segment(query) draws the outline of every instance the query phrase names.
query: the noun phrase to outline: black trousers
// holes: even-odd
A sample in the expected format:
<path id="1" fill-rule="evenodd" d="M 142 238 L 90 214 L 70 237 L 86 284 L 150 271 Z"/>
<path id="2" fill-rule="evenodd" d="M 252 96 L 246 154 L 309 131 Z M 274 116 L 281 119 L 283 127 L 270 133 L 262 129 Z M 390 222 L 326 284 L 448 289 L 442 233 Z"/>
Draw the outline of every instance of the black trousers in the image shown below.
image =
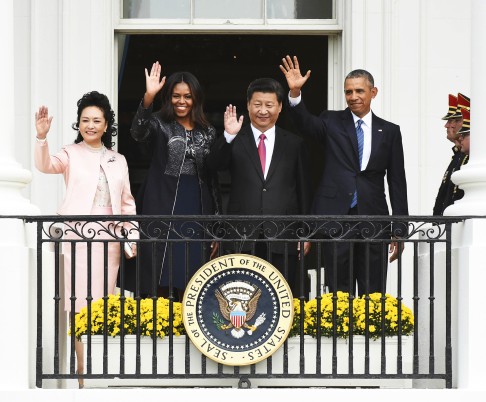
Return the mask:
<path id="1" fill-rule="evenodd" d="M 382 226 L 379 222 L 374 226 L 358 225 L 351 223 L 352 227 L 357 226 L 355 229 L 348 231 L 341 236 L 333 236 L 334 240 L 339 237 L 339 241 L 324 242 L 323 248 L 326 284 L 331 292 L 336 291 L 348 292 L 359 295 L 376 292 L 385 293 L 386 289 L 387 268 L 388 264 L 387 257 L 387 251 L 390 237 L 384 233 L 377 236 L 370 236 L 370 233 L 379 233 Z M 359 240 L 370 237 L 378 242 L 367 242 L 345 241 L 355 239 Z M 348 215 L 357 215 L 357 207 L 350 209 Z M 329 239 L 329 236 L 323 238 Z"/>
<path id="2" fill-rule="evenodd" d="M 291 253 L 287 253 L 287 266 L 285 262 L 285 254 L 272 252 L 268 253 L 268 248 L 270 245 L 264 242 L 257 242 L 255 246 L 255 251 L 254 255 L 265 260 L 270 262 L 285 278 L 290 286 L 293 297 L 307 296 L 306 295 L 305 276 L 298 274 L 299 262 L 297 254 Z M 288 247 L 297 247 L 297 243 L 291 243 Z"/>

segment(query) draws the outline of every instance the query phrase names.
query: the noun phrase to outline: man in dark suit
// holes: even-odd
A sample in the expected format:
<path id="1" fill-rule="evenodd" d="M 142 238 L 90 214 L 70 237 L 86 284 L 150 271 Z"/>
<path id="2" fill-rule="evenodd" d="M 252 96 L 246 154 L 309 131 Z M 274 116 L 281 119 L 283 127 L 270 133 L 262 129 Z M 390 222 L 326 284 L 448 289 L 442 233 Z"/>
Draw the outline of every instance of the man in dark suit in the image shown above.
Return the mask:
<path id="1" fill-rule="evenodd" d="M 344 91 L 348 108 L 340 111 L 324 111 L 317 117 L 308 112 L 302 100 L 301 89 L 310 76 L 310 70 L 302 77 L 297 58 L 286 56 L 280 68 L 284 74 L 290 89 L 289 100 L 291 107 L 291 115 L 301 132 L 321 140 L 324 145 L 324 167 L 321 181 L 317 189 L 312 208 L 312 213 L 323 215 L 389 215 L 385 193 L 384 178 L 386 174 L 393 215 L 408 215 L 407 193 L 402 142 L 399 126 L 378 117 L 371 111 L 371 102 L 378 92 L 371 74 L 364 70 L 355 70 L 348 74 L 344 83 Z M 395 260 L 403 248 L 398 242 L 391 242 L 390 236 L 404 235 L 406 230 L 404 224 L 385 230 L 390 225 L 385 222 L 375 222 L 374 225 L 358 225 L 356 230 L 342 232 L 343 238 L 355 238 L 372 237 L 383 241 L 378 243 L 348 242 L 326 242 L 324 252 L 327 284 L 331 291 L 337 290 L 355 292 L 356 281 L 359 294 L 385 292 L 387 265 L 385 244 L 390 241 L 390 261 Z M 339 237 L 339 233 L 324 233 L 328 236 Z M 368 230 L 378 230 L 374 235 Z M 350 251 L 353 258 L 350 262 Z"/>
<path id="2" fill-rule="evenodd" d="M 276 80 L 269 78 L 261 78 L 250 83 L 247 92 L 247 106 L 250 124 L 242 127 L 243 115 L 238 119 L 235 106 L 229 105 L 224 114 L 224 134 L 215 143 L 206 161 L 208 168 L 215 170 L 229 170 L 231 177 L 231 188 L 227 211 L 228 215 L 287 215 L 308 214 L 310 205 L 309 157 L 304 141 L 299 137 L 275 125 L 282 109 L 282 103 L 285 95 L 283 87 Z M 232 251 L 254 252 L 258 256 L 266 259 L 270 256 L 271 261 L 281 272 L 285 273 L 285 254 L 287 254 L 288 281 L 294 294 L 298 292 L 296 273 L 298 262 L 298 241 L 287 245 L 282 242 L 257 242 L 256 249 L 254 242 L 238 242 Z M 282 222 L 274 224 L 267 222 L 257 228 L 247 221 L 238 225 L 241 230 L 245 226 L 251 238 L 274 238 L 284 227 Z M 295 238 L 295 225 L 291 230 L 286 230 L 280 238 Z M 306 242 L 304 252 L 308 251 L 310 244 Z"/>

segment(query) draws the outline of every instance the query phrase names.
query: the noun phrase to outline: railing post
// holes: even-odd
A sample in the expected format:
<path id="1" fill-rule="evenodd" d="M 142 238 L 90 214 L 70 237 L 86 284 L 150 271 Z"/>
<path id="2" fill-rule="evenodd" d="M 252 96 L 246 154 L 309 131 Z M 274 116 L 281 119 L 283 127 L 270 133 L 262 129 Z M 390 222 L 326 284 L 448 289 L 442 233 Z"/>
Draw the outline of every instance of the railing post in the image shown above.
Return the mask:
<path id="1" fill-rule="evenodd" d="M 452 283 L 451 278 L 452 274 L 451 261 L 451 236 L 452 238 L 451 227 L 452 225 L 449 221 L 446 225 L 446 333 L 445 356 L 446 382 L 446 387 L 451 389 L 453 384 L 452 359 L 452 338 L 451 334 L 452 326 L 452 296 L 451 285 Z"/>
<path id="2" fill-rule="evenodd" d="M 29 277 L 34 280 L 33 275 L 29 275 L 29 251 L 25 239 L 25 225 L 21 219 L 0 218 L 0 254 L 2 258 L 0 265 L 0 275 L 5 283 L 2 287 L 2 298 L 6 304 L 3 309 L 0 336 L 0 354 L 1 358 L 0 371 L 0 390 L 15 389 L 28 389 L 33 379 L 33 367 L 32 362 L 36 362 L 34 350 L 30 347 L 31 333 L 35 333 L 35 327 L 31 324 L 36 314 L 30 312 Z"/>
<path id="3" fill-rule="evenodd" d="M 486 329 L 486 322 L 483 318 L 482 297 L 486 280 L 486 271 L 484 267 L 484 259 L 486 240 L 486 219 L 468 219 L 464 224 L 457 225 L 459 234 L 457 244 L 452 246 L 458 250 L 458 266 L 457 321 L 458 325 L 457 352 L 453 357 L 457 357 L 457 388 L 484 388 L 484 379 L 486 375 L 486 366 L 484 362 L 484 354 L 477 352 L 484 350 L 484 336 Z M 486 96 L 483 90 L 486 80 L 484 73 L 486 66 L 486 58 L 483 39 L 486 34 L 486 26 L 483 19 L 486 14 L 486 3 L 481 0 L 471 0 L 471 54 L 475 61 L 471 65 L 471 89 L 472 107 L 471 150 L 469 163 L 452 175 L 452 181 L 465 191 L 463 198 L 446 209 L 445 214 L 458 216 L 463 215 L 486 215 L 486 194 L 486 139 L 483 134 L 486 127 L 486 123 L 482 116 L 486 102 Z"/>
<path id="4" fill-rule="evenodd" d="M 456 317 L 452 317 L 453 321 L 452 326 L 457 328 L 457 341 L 453 356 L 453 372 L 457 374 L 457 388 L 484 389 L 484 380 L 486 376 L 486 365 L 484 359 L 484 353 L 479 352 L 484 350 L 484 335 L 486 331 L 486 320 L 484 320 L 484 308 L 482 299 L 486 282 L 486 271 L 484 265 L 486 238 L 486 219 L 468 219 L 463 223 L 455 224 L 453 228 L 453 238 L 456 244 L 452 244 L 457 254 L 457 273 L 453 275 L 457 282 L 457 294 L 453 295 L 453 313 L 456 312 Z"/>

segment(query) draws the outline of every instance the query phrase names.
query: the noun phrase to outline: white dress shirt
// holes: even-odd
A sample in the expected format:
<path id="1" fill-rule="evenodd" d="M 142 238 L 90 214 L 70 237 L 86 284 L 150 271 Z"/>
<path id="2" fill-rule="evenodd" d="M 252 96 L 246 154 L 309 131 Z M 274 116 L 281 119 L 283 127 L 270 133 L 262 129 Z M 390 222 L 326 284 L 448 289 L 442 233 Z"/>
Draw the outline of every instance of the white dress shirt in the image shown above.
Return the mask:
<path id="1" fill-rule="evenodd" d="M 364 135 L 363 153 L 362 158 L 361 167 L 361 171 L 365 170 L 369 161 L 371 152 L 372 132 L 372 115 L 371 111 L 362 118 L 363 122 L 362 127 Z M 291 107 L 297 106 L 301 101 L 302 97 L 300 93 L 296 98 L 291 97 L 289 91 L 289 103 Z M 357 127 L 357 122 L 360 118 L 351 112 L 353 117 L 355 128 Z"/>
<path id="2" fill-rule="evenodd" d="M 260 141 L 260 138 L 259 138 L 262 133 L 266 136 L 265 142 L 266 152 L 266 162 L 264 174 L 264 178 L 266 179 L 271 161 L 273 154 L 274 147 L 275 143 L 275 125 L 271 128 L 264 132 L 260 131 L 251 124 L 251 127 L 257 149 Z M 237 135 L 232 135 L 224 131 L 224 135 L 227 143 L 231 143 Z"/>
<path id="3" fill-rule="evenodd" d="M 371 152 L 371 143 L 372 139 L 371 128 L 372 115 L 371 111 L 361 119 L 363 122 L 361 128 L 363 129 L 364 137 L 363 152 L 361 166 L 361 171 L 365 170 L 369 161 Z M 351 112 L 354 120 L 355 128 L 357 127 L 357 123 L 360 118 Z"/>

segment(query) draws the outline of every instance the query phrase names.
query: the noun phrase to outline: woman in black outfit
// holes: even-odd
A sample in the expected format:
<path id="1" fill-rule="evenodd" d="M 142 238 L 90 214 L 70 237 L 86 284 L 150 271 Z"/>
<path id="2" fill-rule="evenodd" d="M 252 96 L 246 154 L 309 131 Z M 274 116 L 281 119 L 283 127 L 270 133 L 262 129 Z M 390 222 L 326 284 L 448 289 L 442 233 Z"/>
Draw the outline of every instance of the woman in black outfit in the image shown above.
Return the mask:
<path id="1" fill-rule="evenodd" d="M 142 215 L 205 215 L 219 213 L 219 197 L 216 173 L 207 171 L 205 160 L 215 140 L 215 130 L 208 121 L 203 111 L 203 93 L 197 78 L 189 72 L 175 72 L 167 78 L 161 76 L 161 65 L 157 62 L 152 65 L 150 73 L 145 68 L 146 84 L 146 91 L 132 123 L 131 134 L 136 141 L 149 141 L 153 154 L 148 174 L 137 198 L 137 214 Z M 193 238 L 203 238 L 203 232 L 200 226 L 175 221 L 170 223 L 170 231 L 168 223 L 154 222 L 141 224 L 141 238 L 159 238 L 154 251 L 154 257 L 151 243 L 141 243 L 139 254 L 141 270 L 140 275 L 140 295 L 151 295 L 168 296 L 169 284 L 169 260 L 172 259 L 172 287 L 178 290 L 173 294 L 181 299 L 187 281 L 205 261 L 208 255 L 208 243 L 198 242 L 179 242 L 165 243 L 164 239 L 181 238 L 176 233 Z M 163 105 L 158 112 L 152 113 L 153 101 L 160 90 Z"/>

